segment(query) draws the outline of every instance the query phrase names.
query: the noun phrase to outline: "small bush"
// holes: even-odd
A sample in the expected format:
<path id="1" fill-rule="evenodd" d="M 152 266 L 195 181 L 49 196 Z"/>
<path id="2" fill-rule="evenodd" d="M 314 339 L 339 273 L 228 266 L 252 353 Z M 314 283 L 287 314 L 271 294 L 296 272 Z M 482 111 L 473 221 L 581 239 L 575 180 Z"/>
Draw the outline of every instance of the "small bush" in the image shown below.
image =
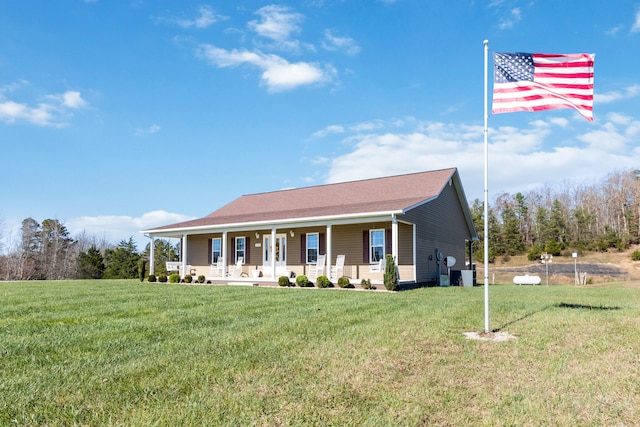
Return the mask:
<path id="1" fill-rule="evenodd" d="M 362 279 L 361 282 L 361 287 L 364 289 L 372 289 L 371 279 Z"/>
<path id="2" fill-rule="evenodd" d="M 391 291 L 395 291 L 399 290 L 398 278 L 396 266 L 394 258 L 391 254 L 386 254 L 386 266 L 384 274 L 384 285 L 386 289 Z"/>
<path id="3" fill-rule="evenodd" d="M 634 261 L 640 261 L 640 250 L 635 250 L 631 255 L 631 259 Z"/>
<path id="4" fill-rule="evenodd" d="M 329 288 L 334 286 L 328 277 L 323 275 L 324 276 L 319 276 L 316 280 L 316 286 L 319 288 Z"/>
<path id="5" fill-rule="evenodd" d="M 148 281 L 152 283 L 156 282 L 157 279 L 155 275 L 154 274 L 150 274 L 148 277 Z"/>
<path id="6" fill-rule="evenodd" d="M 158 277 L 158 281 L 162 283 L 166 283 L 168 278 L 167 279 L 167 275 L 164 273 L 160 273 Z"/>
<path id="7" fill-rule="evenodd" d="M 296 277 L 296 284 L 300 287 L 309 287 L 314 285 L 311 283 L 306 275 L 301 275 Z"/>
<path id="8" fill-rule="evenodd" d="M 199 275 L 197 279 L 198 283 L 204 283 L 206 279 L 204 275 Z"/>
<path id="9" fill-rule="evenodd" d="M 289 278 L 286 276 L 280 276 L 278 280 L 278 285 L 283 287 L 287 287 L 290 286 Z"/>
<path id="10" fill-rule="evenodd" d="M 171 273 L 169 277 L 169 282 L 172 283 L 179 283 L 180 281 L 180 277 L 179 273 Z"/>
<path id="11" fill-rule="evenodd" d="M 185 275 L 184 280 L 185 283 L 192 283 L 193 279 L 194 278 L 190 275 Z"/>
<path id="12" fill-rule="evenodd" d="M 344 276 L 338 279 L 338 286 L 342 288 L 352 288 L 355 286 L 351 285 L 351 284 L 348 277 Z"/>

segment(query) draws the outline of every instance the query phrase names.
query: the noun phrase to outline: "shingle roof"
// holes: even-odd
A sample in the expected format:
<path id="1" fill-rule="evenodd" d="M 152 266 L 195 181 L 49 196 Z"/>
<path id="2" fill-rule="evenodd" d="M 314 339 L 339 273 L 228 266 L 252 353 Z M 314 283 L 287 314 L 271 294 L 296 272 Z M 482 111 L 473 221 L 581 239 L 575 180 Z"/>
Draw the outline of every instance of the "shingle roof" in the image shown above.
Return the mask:
<path id="1" fill-rule="evenodd" d="M 248 223 L 289 219 L 297 219 L 386 212 L 399 212 L 437 196 L 456 172 L 455 167 L 440 170 L 369 179 L 263 193 L 244 195 L 206 216 L 202 218 L 156 228 L 152 231 L 157 231 L 173 229 Z"/>

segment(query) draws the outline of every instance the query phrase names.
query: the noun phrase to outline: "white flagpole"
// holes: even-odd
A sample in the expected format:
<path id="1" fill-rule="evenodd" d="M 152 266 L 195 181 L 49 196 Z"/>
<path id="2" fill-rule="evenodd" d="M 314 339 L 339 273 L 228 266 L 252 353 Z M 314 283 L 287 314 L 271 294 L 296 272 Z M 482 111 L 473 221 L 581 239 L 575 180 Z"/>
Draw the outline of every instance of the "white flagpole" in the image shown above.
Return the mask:
<path id="1" fill-rule="evenodd" d="M 484 214 L 484 302 L 484 323 L 485 333 L 490 333 L 489 320 L 489 271 L 488 267 L 489 261 L 489 233 L 488 210 L 488 44 L 488 40 L 484 40 Z"/>

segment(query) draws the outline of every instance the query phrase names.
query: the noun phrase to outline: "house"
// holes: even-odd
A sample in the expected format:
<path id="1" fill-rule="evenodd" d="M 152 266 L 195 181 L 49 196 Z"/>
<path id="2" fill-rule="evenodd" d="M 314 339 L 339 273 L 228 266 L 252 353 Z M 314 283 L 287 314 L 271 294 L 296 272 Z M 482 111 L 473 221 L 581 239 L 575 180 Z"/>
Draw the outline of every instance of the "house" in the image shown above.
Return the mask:
<path id="1" fill-rule="evenodd" d="M 400 284 L 435 284 L 447 270 L 444 259 L 457 259 L 456 269 L 465 269 L 465 263 L 472 265 L 471 244 L 477 237 L 457 168 L 439 170 L 246 195 L 240 197 L 202 218 L 141 231 L 153 239 L 158 238 L 181 238 L 181 272 L 195 276 L 204 275 L 209 281 L 222 283 L 238 280 L 274 282 L 281 276 L 312 275 L 319 256 L 325 255 L 326 263 L 324 274 L 329 275 L 338 255 L 344 255 L 344 265 L 339 274 L 349 277 L 354 284 L 369 278 L 374 283 L 383 279 L 384 269 L 381 264 L 386 254 L 392 254 L 397 264 Z"/>

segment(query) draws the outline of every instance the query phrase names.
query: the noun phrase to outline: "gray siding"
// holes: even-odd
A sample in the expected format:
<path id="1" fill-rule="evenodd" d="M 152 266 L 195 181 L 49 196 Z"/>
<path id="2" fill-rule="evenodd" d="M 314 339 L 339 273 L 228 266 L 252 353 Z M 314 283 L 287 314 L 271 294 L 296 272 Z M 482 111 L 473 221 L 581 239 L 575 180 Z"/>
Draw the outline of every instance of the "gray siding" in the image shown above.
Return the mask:
<path id="1" fill-rule="evenodd" d="M 408 212 L 402 219 L 416 224 L 416 261 L 417 267 L 416 278 L 419 283 L 432 282 L 437 281 L 437 271 L 436 250 L 440 251 L 444 257 L 453 256 L 457 261 L 454 269 L 464 269 L 466 242 L 471 236 L 463 213 L 467 206 L 460 206 L 460 202 L 453 185 L 446 185 L 438 198 L 415 208 Z M 446 274 L 446 267 L 442 264 L 441 272 Z"/>

